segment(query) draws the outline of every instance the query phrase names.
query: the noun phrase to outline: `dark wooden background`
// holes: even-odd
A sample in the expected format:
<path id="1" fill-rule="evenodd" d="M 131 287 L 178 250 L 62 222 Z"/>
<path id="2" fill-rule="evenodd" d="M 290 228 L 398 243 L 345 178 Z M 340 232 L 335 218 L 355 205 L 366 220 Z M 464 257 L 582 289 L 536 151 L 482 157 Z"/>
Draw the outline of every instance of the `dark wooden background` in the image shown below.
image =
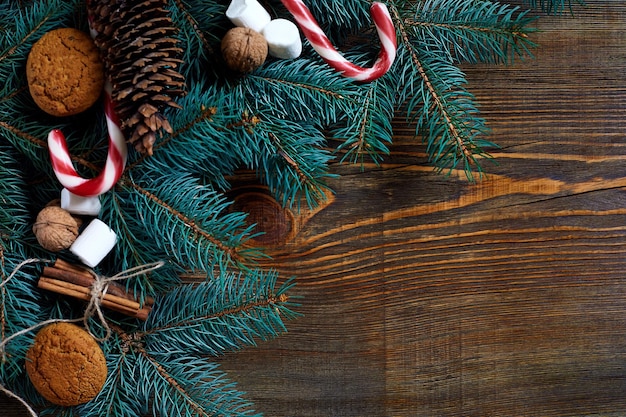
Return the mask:
<path id="1" fill-rule="evenodd" d="M 382 166 L 366 165 L 364 171 L 348 166 L 332 167 L 342 177 L 331 184 L 337 193 L 321 209 L 294 216 L 279 212 L 261 192 L 245 194 L 239 200 L 267 230 L 273 260 L 266 265 L 277 268 L 283 276 L 298 276 L 295 294 L 302 296 L 300 310 L 305 316 L 288 323 L 288 334 L 222 359 L 223 368 L 266 416 L 328 417 L 373 416 L 626 416 L 626 1 L 592 0 L 584 7 L 575 7 L 573 15 L 539 18 L 535 58 L 508 66 L 466 66 L 470 86 L 501 149 L 493 153 L 499 165 L 486 163 L 487 178 L 473 186 L 459 176 L 441 177 L 426 165 L 423 146 L 408 138 L 411 130 L 396 122 L 397 138 Z M 24 414 L 20 406 L 1 398 L 0 414 L 14 417 Z"/>

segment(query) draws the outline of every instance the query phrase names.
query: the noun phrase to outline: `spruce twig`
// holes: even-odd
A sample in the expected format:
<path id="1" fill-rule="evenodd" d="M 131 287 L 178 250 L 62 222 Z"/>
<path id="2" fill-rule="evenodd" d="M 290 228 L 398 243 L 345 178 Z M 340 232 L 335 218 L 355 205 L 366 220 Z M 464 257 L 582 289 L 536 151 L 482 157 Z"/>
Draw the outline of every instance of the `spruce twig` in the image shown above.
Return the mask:
<path id="1" fill-rule="evenodd" d="M 528 5 L 531 8 L 540 10 L 545 13 L 554 15 L 563 13 L 565 10 L 569 10 L 570 13 L 572 13 L 574 8 L 574 4 L 585 5 L 584 0 L 524 0 L 523 3 Z"/>

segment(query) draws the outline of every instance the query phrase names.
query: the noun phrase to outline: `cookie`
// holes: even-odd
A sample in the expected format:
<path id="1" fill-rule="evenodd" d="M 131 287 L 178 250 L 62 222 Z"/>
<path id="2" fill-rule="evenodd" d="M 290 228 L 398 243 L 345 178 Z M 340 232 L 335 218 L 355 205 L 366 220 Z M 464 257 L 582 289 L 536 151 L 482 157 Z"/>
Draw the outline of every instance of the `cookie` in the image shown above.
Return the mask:
<path id="1" fill-rule="evenodd" d="M 104 82 L 104 71 L 97 47 L 89 35 L 77 29 L 71 28 L 61 28 L 46 33 L 34 44 L 27 58 L 26 71 L 29 90 L 34 101 L 43 111 L 54 116 L 69 116 L 85 111 L 97 101 L 102 91 Z"/>
<path id="2" fill-rule="evenodd" d="M 85 403 L 94 398 L 101 390 L 105 382 L 107 374 L 106 360 L 100 347 L 94 338 L 85 330 L 71 323 L 61 322 L 48 325 L 38 332 L 32 345 L 26 353 L 26 371 L 33 385 L 40 394 L 52 403 L 63 406 L 71 406 Z"/>

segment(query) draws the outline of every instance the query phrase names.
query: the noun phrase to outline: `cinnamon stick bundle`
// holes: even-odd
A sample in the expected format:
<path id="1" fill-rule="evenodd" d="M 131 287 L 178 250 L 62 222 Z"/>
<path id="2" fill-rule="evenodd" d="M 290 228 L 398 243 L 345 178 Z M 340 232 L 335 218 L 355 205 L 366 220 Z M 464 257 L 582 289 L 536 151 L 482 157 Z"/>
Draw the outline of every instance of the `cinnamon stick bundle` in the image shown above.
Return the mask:
<path id="1" fill-rule="evenodd" d="M 57 259 L 52 267 L 43 267 L 43 272 L 38 282 L 38 287 L 50 291 L 82 300 L 87 302 L 92 299 L 91 289 L 97 278 L 87 269 L 80 266 L 69 263 L 61 259 Z M 139 303 L 138 297 L 131 293 L 127 292 L 123 286 L 113 281 L 108 283 L 107 290 L 101 300 L 101 306 L 142 320 L 146 320 L 152 309 L 154 302 L 153 297 L 146 297 L 143 306 Z"/>

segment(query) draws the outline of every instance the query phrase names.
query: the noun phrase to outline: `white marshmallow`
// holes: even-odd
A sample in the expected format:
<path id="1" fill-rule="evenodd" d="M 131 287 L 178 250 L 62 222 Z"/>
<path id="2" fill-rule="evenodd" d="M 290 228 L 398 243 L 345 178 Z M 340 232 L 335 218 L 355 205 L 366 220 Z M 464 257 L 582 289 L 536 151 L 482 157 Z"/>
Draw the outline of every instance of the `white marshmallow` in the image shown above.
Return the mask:
<path id="1" fill-rule="evenodd" d="M 76 256 L 86 265 L 92 268 L 96 266 L 112 249 L 115 245 L 117 241 L 117 236 L 106 224 L 98 219 L 94 219 L 89 224 L 77 238 L 71 246 L 69 250 Z"/>
<path id="2" fill-rule="evenodd" d="M 270 23 L 271 17 L 265 8 L 256 0 L 232 0 L 226 12 L 226 16 L 235 26 L 248 28 L 256 31 L 261 32 L 266 25 Z"/>
<path id="3" fill-rule="evenodd" d="M 61 192 L 61 208 L 62 208 L 71 213 L 81 215 L 97 216 L 101 209 L 101 204 L 98 196 L 89 197 L 85 197 L 77 195 L 64 188 Z"/>
<path id="4" fill-rule="evenodd" d="M 262 33 L 268 43 L 269 50 L 269 54 L 277 58 L 286 59 L 293 59 L 299 57 L 302 51 L 302 43 L 298 28 L 293 22 L 285 19 L 274 19 L 263 29 Z"/>

